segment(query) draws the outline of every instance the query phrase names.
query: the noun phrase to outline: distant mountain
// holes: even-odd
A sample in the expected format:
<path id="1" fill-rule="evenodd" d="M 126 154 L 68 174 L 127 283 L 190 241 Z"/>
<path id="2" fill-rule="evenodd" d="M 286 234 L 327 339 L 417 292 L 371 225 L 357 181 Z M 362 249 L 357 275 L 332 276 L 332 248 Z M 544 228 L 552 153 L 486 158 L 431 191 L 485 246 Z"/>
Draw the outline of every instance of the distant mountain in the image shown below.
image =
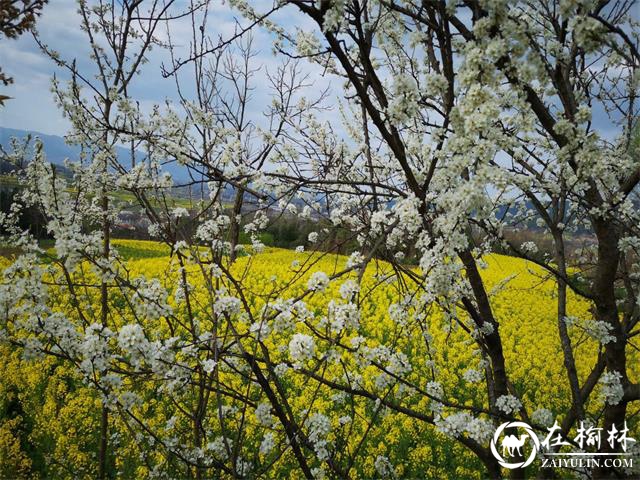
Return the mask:
<path id="1" fill-rule="evenodd" d="M 0 144 L 5 150 L 9 149 L 12 136 L 22 140 L 30 134 L 32 138 L 39 137 L 43 143 L 45 153 L 47 160 L 53 164 L 62 165 L 66 158 L 74 162 L 79 158 L 80 152 L 80 147 L 68 145 L 62 137 L 54 135 L 48 135 L 40 132 L 0 127 Z M 185 167 L 175 164 L 166 164 L 162 168 L 170 173 L 176 182 L 187 181 L 189 178 Z M 116 147 L 116 151 L 118 158 L 122 164 L 128 164 L 130 160 L 130 150 L 122 147 Z M 140 153 L 140 158 L 144 158 L 144 154 Z M 4 170 L 3 166 L 0 166 L 0 170 Z"/>

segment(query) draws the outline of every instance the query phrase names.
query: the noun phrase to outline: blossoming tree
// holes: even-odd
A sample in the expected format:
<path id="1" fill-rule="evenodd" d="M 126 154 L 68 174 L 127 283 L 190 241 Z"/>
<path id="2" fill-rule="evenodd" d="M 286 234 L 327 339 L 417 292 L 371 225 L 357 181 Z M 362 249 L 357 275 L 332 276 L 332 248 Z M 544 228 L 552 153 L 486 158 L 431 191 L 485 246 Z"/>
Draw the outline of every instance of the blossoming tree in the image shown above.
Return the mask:
<path id="1" fill-rule="evenodd" d="M 626 358 L 638 319 L 637 274 L 637 185 L 639 178 L 637 140 L 638 36 L 634 2 L 460 2 L 286 2 L 317 25 L 317 32 L 299 31 L 297 37 L 281 35 L 281 47 L 326 64 L 346 79 L 351 111 L 346 117 L 356 148 L 340 154 L 341 164 L 334 165 L 335 151 L 328 155 L 323 182 L 343 186 L 346 171 L 350 189 L 331 213 L 335 224 L 344 222 L 356 233 L 363 248 L 392 262 L 403 258 L 410 244 L 415 244 L 423 278 L 417 311 L 434 302 L 467 330 L 484 356 L 488 402 L 493 419 L 513 415 L 535 423 L 542 415 L 530 416 L 504 365 L 503 343 L 489 293 L 479 274 L 483 254 L 499 245 L 512 254 L 538 263 L 558 282 L 557 321 L 563 361 L 572 397 L 571 408 L 562 414 L 562 432 L 566 435 L 577 420 L 585 418 L 585 407 L 598 381 L 603 384 L 605 429 L 624 420 L 629 402 L 638 401 L 638 385 L 629 379 Z M 456 436 L 483 460 L 489 472 L 498 477 L 498 467 L 466 413 L 443 417 L 437 413 L 432 421 L 454 423 L 443 428 Z M 588 375 L 578 379 L 568 323 L 588 333 L 600 342 L 600 355 Z M 514 245 L 506 230 L 533 221 L 553 238 L 553 256 L 538 255 L 533 244 Z M 567 315 L 567 288 L 594 303 L 591 318 L 573 319 Z M 578 231 L 590 239 L 573 263 L 584 275 L 568 267 L 566 241 Z"/>
<path id="2" fill-rule="evenodd" d="M 638 31 L 632 2 L 452 2 L 288 0 L 262 12 L 240 0 L 232 3 L 248 21 L 231 39 L 212 41 L 206 34 L 209 3 L 194 3 L 183 13 L 172 2 L 78 5 L 98 79 L 41 45 L 71 77 L 66 87 L 54 82 L 55 95 L 73 127 L 68 138 L 86 151 L 71 180 L 60 178 L 39 152 L 24 172 L 21 200 L 2 223 L 25 252 L 5 271 L 2 292 L 2 337 L 24 349 L 27 358 L 47 355 L 63 359 L 97 393 L 101 422 L 97 474 L 103 478 L 120 470 L 131 452 L 108 438 L 126 436 L 149 473 L 197 477 L 281 475 L 337 476 L 420 476 L 403 452 L 366 456 L 367 445 L 385 438 L 376 425 L 386 417 L 408 420 L 432 442 L 450 445 L 465 459 L 446 458 L 461 468 L 480 468 L 493 479 L 504 474 L 488 446 L 498 424 L 519 418 L 543 433 L 556 419 L 564 437 L 582 421 L 594 422 L 602 415 L 605 429 L 620 425 L 640 398 L 640 388 L 628 364 L 638 321 L 638 115 Z M 488 255 L 496 249 L 532 262 L 553 285 L 555 331 L 538 331 L 537 336 L 555 336 L 559 347 L 548 361 L 563 364 L 564 378 L 549 380 L 565 385 L 572 399 L 559 405 L 541 405 L 508 356 L 499 296 L 513 278 L 489 286 L 482 272 Z M 287 60 L 304 58 L 344 81 L 343 128 L 322 120 L 319 110 L 325 95 L 311 101 L 296 65 L 281 68 L 270 77 L 275 92 L 266 122 L 247 118 L 252 67 L 248 36 L 257 28 L 266 28 Z M 260 288 L 251 282 L 262 247 L 258 236 L 273 211 L 314 219 L 319 229 L 310 235 L 307 248 L 345 230 L 357 247 L 343 264 L 322 271 L 327 251 L 296 260 L 283 276 L 264 278 Z M 111 246 L 110 231 L 119 206 L 112 199 L 116 189 L 128 190 L 151 223 L 150 232 L 168 246 L 172 259 L 151 278 L 140 273 Z M 152 46 L 165 52 L 164 75 L 176 79 L 177 101 L 145 111 L 131 94 Z M 163 162 L 179 162 L 205 194 L 188 208 L 176 206 Z M 17 223 L 21 205 L 40 208 L 55 242 L 55 253 L 45 252 Z M 516 243 L 513 229 L 534 227 L 551 238 L 553 249 L 545 255 L 534 242 Z M 184 18 L 190 19 L 193 39 L 189 51 L 179 53 L 171 27 Z M 376 325 L 370 303 L 380 290 L 391 301 L 383 325 Z M 460 380 L 448 368 L 457 351 L 472 351 Z M 277 24 L 278 13 L 285 9 L 302 22 L 297 32 Z M 252 235 L 252 246 L 238 259 L 239 228 Z M 597 355 L 582 361 L 584 334 L 596 345 Z M 115 156 L 115 145 L 131 145 L 130 165 Z M 570 304 L 581 298 L 593 308 L 576 317 Z M 605 468 L 586 473 L 601 477 L 629 473 Z M 235 191 L 231 211 L 222 199 L 224 187 Z M 578 237 L 586 241 L 569 252 Z"/>

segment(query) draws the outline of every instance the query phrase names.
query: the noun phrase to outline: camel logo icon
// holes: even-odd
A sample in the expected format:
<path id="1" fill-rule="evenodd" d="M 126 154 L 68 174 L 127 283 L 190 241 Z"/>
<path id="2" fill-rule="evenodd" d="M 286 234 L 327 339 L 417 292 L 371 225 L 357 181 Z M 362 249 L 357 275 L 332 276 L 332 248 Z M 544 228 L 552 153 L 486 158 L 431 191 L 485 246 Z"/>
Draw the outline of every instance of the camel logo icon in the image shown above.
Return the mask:
<path id="1" fill-rule="evenodd" d="M 520 439 L 514 435 L 509 435 L 504 437 L 501 443 L 502 449 L 502 455 L 505 456 L 505 450 L 507 451 L 510 457 L 514 457 L 514 448 L 517 452 L 518 456 L 522 456 L 522 453 L 520 449 L 524 444 L 528 436 L 523 434 L 524 435 L 520 435 Z"/>
<path id="2" fill-rule="evenodd" d="M 540 446 L 538 438 L 531 428 L 527 423 L 517 421 L 504 423 L 497 428 L 490 445 L 492 453 L 502 467 L 509 469 L 523 468 L 531 464 L 535 458 Z M 510 458 L 514 457 L 523 458 L 526 446 L 531 447 L 531 451 L 525 461 L 514 463 L 509 463 L 505 458 Z M 520 431 L 524 430 L 525 434 L 515 435 L 513 434 L 503 435 L 504 429 L 517 429 Z M 497 445 L 502 448 L 502 455 L 498 452 Z M 531 441 L 527 442 L 528 438 Z"/>

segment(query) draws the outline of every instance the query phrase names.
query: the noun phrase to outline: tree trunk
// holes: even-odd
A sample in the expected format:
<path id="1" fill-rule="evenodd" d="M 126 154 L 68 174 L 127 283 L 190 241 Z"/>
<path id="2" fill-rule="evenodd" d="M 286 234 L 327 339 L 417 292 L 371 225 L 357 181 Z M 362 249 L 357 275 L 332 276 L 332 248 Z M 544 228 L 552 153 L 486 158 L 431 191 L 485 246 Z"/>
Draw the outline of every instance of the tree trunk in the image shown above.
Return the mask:
<path id="1" fill-rule="evenodd" d="M 559 275 L 557 278 L 558 298 L 557 303 L 557 321 L 560 339 L 563 353 L 564 363 L 569 382 L 572 398 L 572 403 L 578 420 L 584 419 L 584 413 L 583 402 L 581 397 L 579 381 L 571 342 L 565 320 L 567 313 L 567 284 L 565 280 L 567 274 L 565 249 L 564 240 L 560 231 L 554 229 L 553 233 L 555 253 L 555 260 Z"/>
<path id="2" fill-rule="evenodd" d="M 593 285 L 593 291 L 596 310 L 595 315 L 597 320 L 604 322 L 610 327 L 610 334 L 616 339 L 604 345 L 606 370 L 610 372 L 618 372 L 621 376 L 620 381 L 624 387 L 628 382 L 626 363 L 626 339 L 619 319 L 615 293 L 615 282 L 620 256 L 618 248 L 618 232 L 613 224 L 601 218 L 591 220 L 598 240 L 598 260 Z M 626 401 L 622 400 L 614 405 L 607 404 L 604 409 L 604 420 L 603 431 L 605 435 L 615 425 L 619 431 L 622 427 L 625 420 L 627 405 Z M 614 470 L 604 467 L 594 469 L 594 478 L 614 478 Z M 611 453 L 619 450 L 618 446 L 611 447 L 608 441 L 603 441 L 601 451 Z"/>
<path id="3" fill-rule="evenodd" d="M 237 256 L 236 248 L 239 243 L 240 227 L 240 219 L 236 218 L 240 215 L 242 209 L 244 197 L 244 190 L 240 188 L 237 188 L 231 214 L 230 229 L 230 260 L 232 263 L 236 260 Z"/>
<path id="4" fill-rule="evenodd" d="M 494 392 L 496 398 L 508 394 L 507 377 L 505 364 L 498 324 L 494 318 L 488 297 L 474 258 L 469 249 L 459 253 L 459 256 L 465 268 L 468 280 L 472 288 L 480 317 L 478 327 L 481 327 L 483 323 L 488 323 L 492 325 L 493 329 L 492 333 L 484 336 L 485 341 L 491 362 L 493 376 Z"/>

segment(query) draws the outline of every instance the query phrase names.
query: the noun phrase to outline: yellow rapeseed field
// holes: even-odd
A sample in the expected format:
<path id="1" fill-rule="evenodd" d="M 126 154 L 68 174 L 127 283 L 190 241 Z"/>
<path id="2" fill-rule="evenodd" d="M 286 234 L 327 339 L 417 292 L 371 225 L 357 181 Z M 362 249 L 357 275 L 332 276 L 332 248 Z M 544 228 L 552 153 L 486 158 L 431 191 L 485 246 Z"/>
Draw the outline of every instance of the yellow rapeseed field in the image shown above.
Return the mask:
<path id="1" fill-rule="evenodd" d="M 100 401 L 95 392 L 81 382 L 69 367 L 52 357 L 33 362 L 23 360 L 19 351 L 3 345 L 0 349 L 0 414 L 0 471 L 7 476 L 27 476 L 45 463 L 52 478 L 92 477 L 95 473 Z M 481 478 L 482 466 L 459 445 L 428 424 L 382 408 L 372 414 L 373 404 L 365 399 L 348 400 L 290 368 L 281 376 L 290 393 L 290 405 L 297 413 L 311 408 L 328 416 L 333 424 L 329 440 L 349 453 L 359 448 L 363 464 L 351 473 L 358 478 L 375 477 L 374 459 L 385 454 L 396 467 L 398 475 L 417 478 Z M 561 419 L 571 403 L 557 330 L 555 284 L 538 266 L 510 257 L 490 254 L 482 271 L 500 327 L 508 370 L 513 386 L 530 412 L 544 406 Z M 435 307 L 425 322 L 399 326 L 390 318 L 389 307 L 412 290 L 401 290 L 388 264 L 372 262 L 362 278 L 360 332 L 370 346 L 393 344 L 407 355 L 413 370 L 406 376 L 422 390 L 432 379 L 441 382 L 446 399 L 453 403 L 487 409 L 486 389 L 463 379 L 463 373 L 470 368 L 479 369 L 481 359 L 467 333 Z M 346 257 L 268 248 L 261 254 L 241 256 L 231 270 L 240 277 L 252 309 L 258 315 L 268 297 L 293 297 L 305 291 L 308 277 L 318 269 L 330 275 L 345 268 Z M 170 294 L 176 289 L 178 267 L 166 247 L 153 242 L 118 240 L 113 243 L 126 260 L 130 278 L 141 276 L 158 279 Z M 136 441 L 121 422 L 114 426 L 111 443 L 118 452 L 116 468 L 124 476 L 145 476 L 149 473 Z M 170 402 L 150 386 L 142 404 L 134 408 L 154 427 L 161 429 L 172 415 Z M 334 379 L 345 365 L 360 373 L 362 386 L 376 392 L 379 370 L 363 364 L 346 349 L 336 349 L 338 357 L 322 368 L 336 369 Z M 579 375 L 583 381 L 596 360 L 598 344 L 583 332 L 571 330 Z M 333 281 L 326 292 L 305 297 L 308 308 L 322 315 L 331 300 L 340 298 L 339 289 L 347 276 Z M 203 298 L 193 306 L 203 332 L 210 328 L 205 288 L 195 283 L 198 266 L 189 266 L 195 298 Z M 428 414 L 430 410 L 429 400 L 418 391 L 395 389 L 395 398 L 408 408 Z M 291 335 L 275 332 L 266 341 L 274 365 L 287 361 L 287 345 Z M 590 317 L 590 304 L 569 293 L 569 315 L 581 318 Z M 285 454 L 272 466 L 273 477 L 281 478 L 292 470 L 292 459 Z M 170 337 L 162 318 L 144 329 L 159 338 Z M 630 350 L 631 381 L 639 381 L 638 352 Z M 602 406 L 595 394 L 587 408 L 594 413 Z M 255 428 L 258 444 L 261 437 L 260 426 L 247 419 L 247 430 Z M 294 263 L 316 262 L 302 275 Z M 236 327 L 240 333 L 248 330 L 251 322 L 239 319 Z M 90 309 L 98 294 L 87 293 L 84 308 Z M 64 304 L 64 292 L 51 293 L 60 306 Z M 175 314 L 185 307 L 169 296 Z M 295 327 L 299 333 L 310 333 L 306 325 L 298 322 Z M 122 325 L 131 319 L 114 315 L 113 321 Z M 432 336 L 431 348 L 425 345 L 425 334 Z M 347 346 L 354 333 L 341 340 Z M 227 371 L 228 381 L 234 383 L 233 374 Z M 147 456 L 161 455 L 151 448 Z M 359 446 L 359 439 L 366 434 L 367 440 Z M 117 305 L 118 299 L 116 292 L 111 300 Z M 343 421 L 348 412 L 351 421 Z"/>

